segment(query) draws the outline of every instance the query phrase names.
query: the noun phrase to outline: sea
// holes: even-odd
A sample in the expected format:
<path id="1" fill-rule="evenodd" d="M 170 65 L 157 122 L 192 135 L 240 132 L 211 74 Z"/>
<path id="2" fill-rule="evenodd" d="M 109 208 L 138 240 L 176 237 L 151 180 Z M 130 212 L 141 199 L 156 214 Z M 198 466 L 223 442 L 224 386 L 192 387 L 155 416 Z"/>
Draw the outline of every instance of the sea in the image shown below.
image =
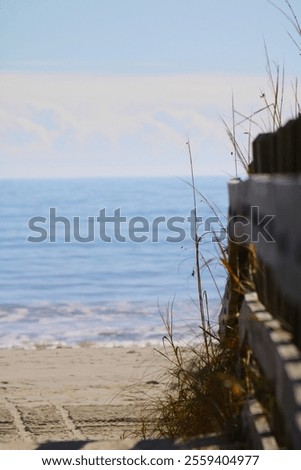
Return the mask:
<path id="1" fill-rule="evenodd" d="M 225 229 L 227 210 L 227 179 L 222 177 L 196 177 L 194 192 L 190 178 L 121 178 L 0 180 L 0 348 L 43 348 L 101 346 L 142 346 L 163 344 L 168 329 L 172 328 L 173 337 L 182 344 L 201 339 L 195 253 L 196 236 L 200 251 L 201 279 L 205 309 L 212 328 L 216 328 L 226 277 L 225 271 L 220 261 L 221 251 L 226 245 Z"/>

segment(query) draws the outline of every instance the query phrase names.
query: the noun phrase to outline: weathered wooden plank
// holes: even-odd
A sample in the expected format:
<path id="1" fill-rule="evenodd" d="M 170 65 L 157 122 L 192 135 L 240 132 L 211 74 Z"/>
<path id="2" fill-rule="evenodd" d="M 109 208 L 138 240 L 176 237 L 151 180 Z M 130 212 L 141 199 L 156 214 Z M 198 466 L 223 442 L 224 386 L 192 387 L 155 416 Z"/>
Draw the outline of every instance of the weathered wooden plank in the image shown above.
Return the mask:
<path id="1" fill-rule="evenodd" d="M 253 149 L 254 169 L 254 173 L 271 173 L 271 170 L 274 165 L 273 152 L 274 154 L 274 142 L 275 144 L 274 134 L 270 133 L 265 134 L 259 134 L 253 142 Z"/>
<path id="2" fill-rule="evenodd" d="M 228 234 L 231 243 L 246 246 L 252 244 L 255 248 L 258 263 L 255 280 L 258 291 L 259 298 L 274 315 L 282 318 L 285 323 L 294 333 L 296 343 L 301 349 L 301 177 L 289 176 L 254 175 L 245 181 L 234 180 L 229 183 L 229 201 L 231 209 L 229 221 Z"/>
<path id="3" fill-rule="evenodd" d="M 253 142 L 253 152 L 252 173 L 258 174 L 263 173 L 268 173 L 272 174 L 279 173 L 285 174 L 292 173 L 301 173 L 301 117 L 289 121 L 275 132 L 271 133 L 259 134 Z"/>
<path id="4" fill-rule="evenodd" d="M 301 117 L 299 117 L 296 121 L 296 171 L 297 173 L 301 173 Z"/>
<path id="5" fill-rule="evenodd" d="M 273 388 L 279 409 L 283 416 L 287 434 L 293 448 L 297 449 L 301 449 L 301 354 L 297 347 L 292 342 L 293 337 L 290 333 L 283 329 L 279 321 L 272 316 L 258 300 L 256 293 L 246 294 L 240 313 L 239 320 L 239 333 L 241 345 L 245 342 L 249 345 L 261 368 Z"/>
<path id="6" fill-rule="evenodd" d="M 272 432 L 262 407 L 256 399 L 252 398 L 248 398 L 243 409 L 242 414 L 243 428 L 246 439 L 252 449 L 261 450 L 280 450 L 275 437 Z"/>

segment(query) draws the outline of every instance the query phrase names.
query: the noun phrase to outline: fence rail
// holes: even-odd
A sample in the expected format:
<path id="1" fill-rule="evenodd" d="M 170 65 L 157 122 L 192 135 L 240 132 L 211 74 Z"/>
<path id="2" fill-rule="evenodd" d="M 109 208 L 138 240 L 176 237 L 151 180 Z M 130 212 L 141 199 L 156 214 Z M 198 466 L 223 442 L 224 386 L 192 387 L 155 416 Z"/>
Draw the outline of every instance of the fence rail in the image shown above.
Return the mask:
<path id="1" fill-rule="evenodd" d="M 259 299 L 274 316 L 281 319 L 283 323 L 293 334 L 297 345 L 301 348 L 301 177 L 260 175 L 254 175 L 245 181 L 233 180 L 229 182 L 229 213 L 231 220 L 229 225 L 231 241 L 241 247 L 253 247 L 256 254 L 256 266 L 253 266 L 255 273 L 253 277 Z"/>
<path id="2" fill-rule="evenodd" d="M 265 419 L 271 426 L 271 436 L 266 442 L 284 448 L 301 449 L 301 117 L 289 122 L 275 133 L 261 134 L 253 141 L 253 162 L 249 165 L 250 175 L 246 180 L 234 179 L 228 182 L 229 204 L 228 245 L 229 277 L 225 294 L 223 308 L 220 315 L 220 335 L 222 339 L 232 334 L 237 328 L 240 341 L 242 360 L 247 361 L 250 356 L 254 358 L 262 375 L 261 383 L 266 382 L 274 404 L 266 413 Z M 258 384 L 254 384 L 254 396 L 249 398 L 247 409 L 253 424 L 247 419 L 249 429 L 256 429 L 256 424 L 250 411 L 255 406 L 261 407 L 258 389 Z M 254 449 L 258 444 L 253 440 Z"/>

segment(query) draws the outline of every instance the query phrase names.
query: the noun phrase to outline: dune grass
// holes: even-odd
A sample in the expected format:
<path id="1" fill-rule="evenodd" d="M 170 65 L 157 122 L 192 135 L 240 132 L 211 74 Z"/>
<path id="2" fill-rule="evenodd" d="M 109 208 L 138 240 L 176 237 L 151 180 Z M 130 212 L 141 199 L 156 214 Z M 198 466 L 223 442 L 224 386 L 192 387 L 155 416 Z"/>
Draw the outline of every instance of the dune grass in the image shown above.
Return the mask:
<path id="1" fill-rule="evenodd" d="M 245 398 L 245 389 L 243 381 L 237 379 L 236 369 L 238 364 L 238 345 L 235 337 L 225 345 L 213 340 L 210 346 L 210 353 L 209 358 L 205 348 L 191 346 L 187 347 L 176 345 L 171 334 L 167 333 L 164 339 L 164 350 L 159 352 L 164 355 L 167 361 L 170 378 L 164 395 L 150 402 L 144 412 L 143 421 L 143 435 L 149 437 L 188 438 L 213 433 L 223 434 L 230 440 L 238 440 L 241 432 L 240 414 Z"/>

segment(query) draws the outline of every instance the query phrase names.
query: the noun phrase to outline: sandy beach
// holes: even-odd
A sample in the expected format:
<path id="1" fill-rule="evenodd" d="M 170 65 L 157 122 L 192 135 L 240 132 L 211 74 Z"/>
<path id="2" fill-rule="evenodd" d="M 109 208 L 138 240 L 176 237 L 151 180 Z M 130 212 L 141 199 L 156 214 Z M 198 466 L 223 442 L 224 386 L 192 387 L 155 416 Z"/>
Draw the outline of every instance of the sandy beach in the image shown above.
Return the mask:
<path id="1" fill-rule="evenodd" d="M 167 379 L 164 375 L 166 360 L 151 347 L 143 348 L 139 347 L 129 348 L 118 347 L 112 348 L 83 347 L 77 348 L 42 349 L 32 350 L 12 349 L 0 350 L 0 449 L 37 449 L 51 443 L 69 442 L 85 442 L 85 448 L 122 448 L 124 440 L 133 438 L 133 431 L 139 429 L 139 416 L 148 399 L 161 392 Z"/>

